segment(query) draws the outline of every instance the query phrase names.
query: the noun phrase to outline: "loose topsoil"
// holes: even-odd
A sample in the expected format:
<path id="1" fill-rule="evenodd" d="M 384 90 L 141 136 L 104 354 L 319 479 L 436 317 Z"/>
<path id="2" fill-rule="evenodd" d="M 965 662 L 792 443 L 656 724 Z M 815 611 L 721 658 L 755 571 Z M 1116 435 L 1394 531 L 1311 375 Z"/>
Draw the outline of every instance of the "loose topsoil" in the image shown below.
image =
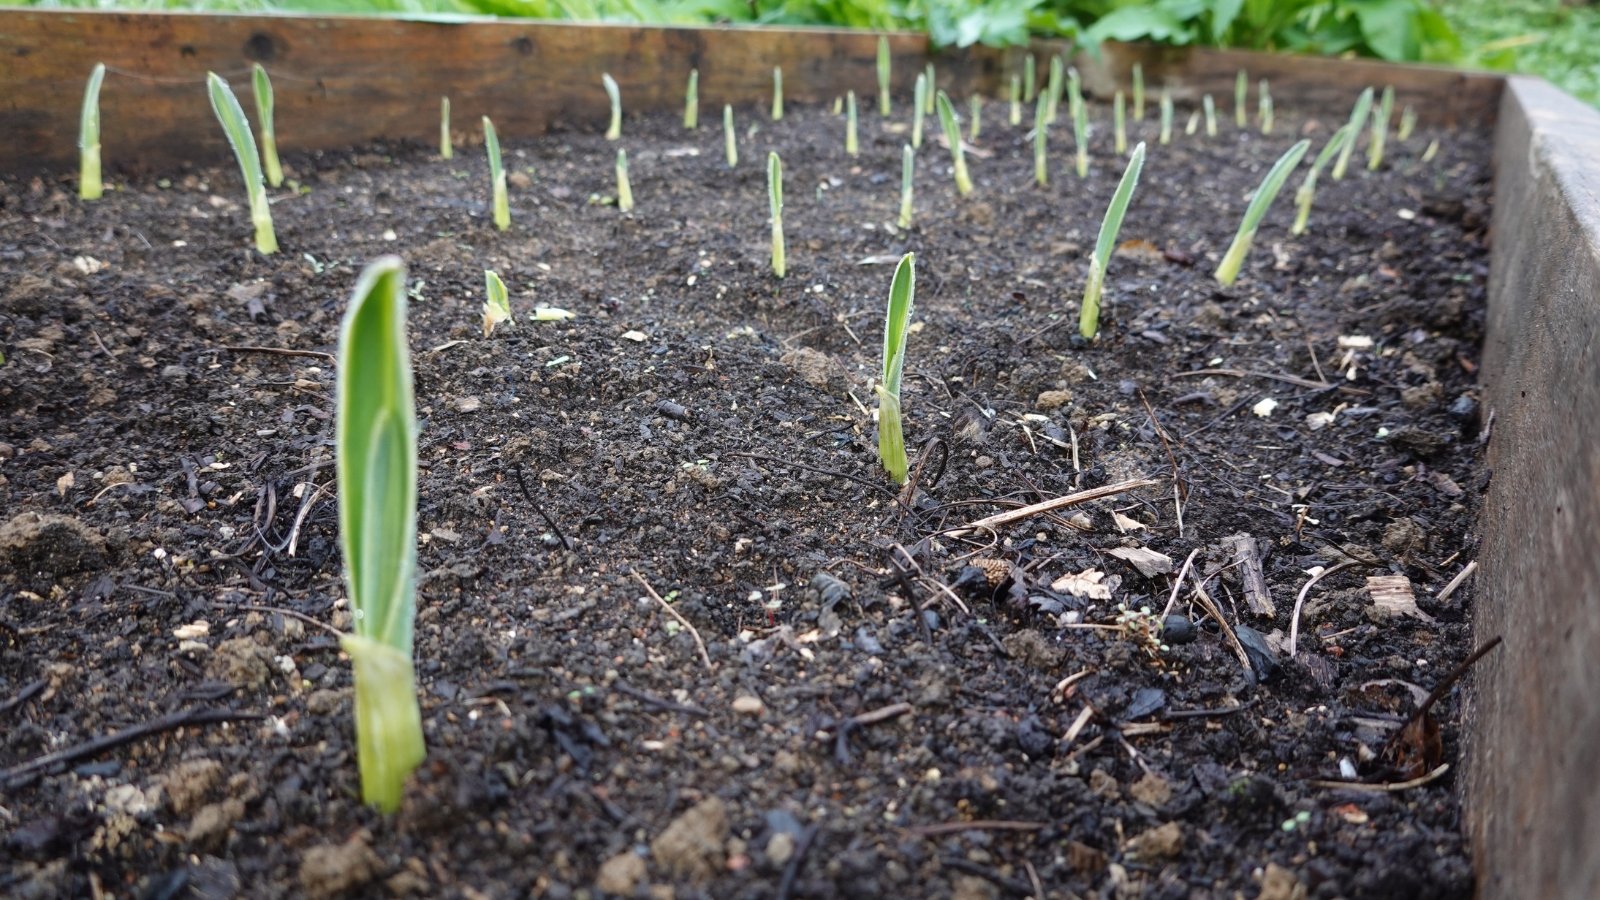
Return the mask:
<path id="1" fill-rule="evenodd" d="M 630 116 L 619 144 L 585 121 L 507 145 L 514 225 L 492 229 L 483 152 L 396 144 L 287 158 L 294 186 L 273 192 L 281 254 L 255 254 L 233 160 L 121 182 L 99 203 L 80 203 L 67 179 L 0 181 L 0 522 L 0 892 L 8 896 L 830 896 L 1457 897 L 1473 891 L 1457 792 L 1459 690 L 1446 691 L 1419 739 L 1385 746 L 1427 692 L 1466 656 L 1471 587 L 1438 597 L 1468 559 L 1483 482 L 1473 373 L 1481 334 L 1488 179 L 1483 141 L 1443 132 L 1394 141 L 1381 168 L 1324 181 L 1308 236 L 1290 238 L 1292 179 L 1233 289 L 1210 278 L 1255 184 L 1299 135 L 1321 144 L 1346 113 L 1282 114 L 1271 137 L 1232 125 L 1158 146 L 1154 120 L 1131 123 L 1150 153 L 1109 274 L 1103 332 L 1091 343 L 1074 336 L 1088 253 L 1122 166 L 1102 107 L 1087 180 L 1072 174 L 1070 124 L 1053 129 L 1050 186 L 1034 186 L 1029 142 L 992 101 L 969 160 L 977 191 L 957 198 L 933 129 L 917 160 L 915 227 L 894 229 L 907 106 L 889 122 L 864 114 L 861 155 L 844 154 L 842 117 L 794 103 L 781 123 L 740 108 L 740 165 L 727 169 L 720 128 L 684 132 L 676 115 Z M 359 802 L 349 665 L 330 630 L 350 627 L 337 542 L 331 411 L 337 324 L 360 266 L 384 252 L 407 260 L 421 437 L 420 588 L 416 656 L 429 756 L 393 817 Z M 903 398 L 917 487 L 901 495 L 878 467 L 871 409 L 892 262 L 917 252 L 917 294 Z M 769 273 L 765 154 L 785 161 L 789 277 Z M 1153 483 L 990 529 L 958 530 L 997 512 L 1138 478 Z M 478 323 L 485 267 L 506 277 L 518 319 L 484 338 Z M 626 216 L 609 204 L 616 147 L 629 150 L 637 209 Z M 572 310 L 572 321 L 534 322 L 535 304 Z M 1423 783 L 1377 792 L 1324 782 Z"/>

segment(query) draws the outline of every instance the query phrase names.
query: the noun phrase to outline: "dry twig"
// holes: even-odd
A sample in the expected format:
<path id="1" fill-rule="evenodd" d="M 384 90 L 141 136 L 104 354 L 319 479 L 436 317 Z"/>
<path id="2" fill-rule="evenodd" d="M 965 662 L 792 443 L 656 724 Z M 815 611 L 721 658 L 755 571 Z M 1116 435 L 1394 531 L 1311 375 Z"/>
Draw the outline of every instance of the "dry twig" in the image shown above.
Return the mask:
<path id="1" fill-rule="evenodd" d="M 635 570 L 632 575 L 659 604 L 690 633 L 696 644 L 700 655 L 707 671 L 714 671 L 714 667 L 710 661 L 706 646 L 694 625 L 657 593 L 649 583 Z"/>

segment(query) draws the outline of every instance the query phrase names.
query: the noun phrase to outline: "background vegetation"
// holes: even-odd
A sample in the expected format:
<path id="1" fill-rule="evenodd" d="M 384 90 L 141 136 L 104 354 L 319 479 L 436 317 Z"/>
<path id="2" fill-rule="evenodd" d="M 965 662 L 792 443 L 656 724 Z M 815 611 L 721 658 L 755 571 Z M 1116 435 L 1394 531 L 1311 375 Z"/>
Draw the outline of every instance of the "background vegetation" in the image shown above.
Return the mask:
<path id="1" fill-rule="evenodd" d="M 1600 101 L 1600 31 L 1600 9 L 1590 0 L 1157 0 L 0 0 L 0 4 L 56 7 L 429 15 L 490 15 L 564 20 L 686 24 L 713 22 L 839 26 L 925 30 L 939 46 L 1012 45 L 1036 36 L 1149 41 L 1338 55 L 1353 54 L 1399 61 L 1422 61 L 1539 73 L 1591 103 Z"/>

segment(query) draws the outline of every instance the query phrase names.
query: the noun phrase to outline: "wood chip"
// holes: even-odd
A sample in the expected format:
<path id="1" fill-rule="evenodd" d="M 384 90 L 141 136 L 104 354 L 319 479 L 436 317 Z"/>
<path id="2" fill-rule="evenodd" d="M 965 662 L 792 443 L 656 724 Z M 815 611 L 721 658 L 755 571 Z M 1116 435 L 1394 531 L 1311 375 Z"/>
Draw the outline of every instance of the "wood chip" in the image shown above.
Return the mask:
<path id="1" fill-rule="evenodd" d="M 1367 588 L 1378 611 L 1387 616 L 1409 616 L 1430 624 L 1435 621 L 1432 617 L 1418 608 L 1409 578 L 1402 575 L 1386 575 L 1384 576 L 1368 576 L 1367 581 Z"/>
<path id="2" fill-rule="evenodd" d="M 1173 560 L 1167 555 L 1141 547 L 1118 547 L 1103 551 L 1108 555 L 1121 559 L 1131 564 L 1143 575 L 1148 578 L 1171 573 L 1173 569 Z"/>
<path id="3" fill-rule="evenodd" d="M 1222 546 L 1231 553 L 1243 585 L 1246 601 L 1253 614 L 1270 619 L 1275 618 L 1275 606 L 1265 579 L 1258 539 L 1247 533 L 1238 533 L 1222 539 Z"/>

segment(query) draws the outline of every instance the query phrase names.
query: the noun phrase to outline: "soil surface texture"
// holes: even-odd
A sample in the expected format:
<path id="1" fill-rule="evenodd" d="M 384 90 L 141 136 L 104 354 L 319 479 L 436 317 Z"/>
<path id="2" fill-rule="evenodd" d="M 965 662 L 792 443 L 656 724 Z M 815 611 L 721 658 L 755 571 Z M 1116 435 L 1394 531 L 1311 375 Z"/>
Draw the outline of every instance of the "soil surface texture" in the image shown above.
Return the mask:
<path id="1" fill-rule="evenodd" d="M 1486 276 L 1487 146 L 1477 137 L 1419 131 L 1368 171 L 1363 140 L 1343 181 L 1324 176 L 1308 235 L 1289 236 L 1295 175 L 1269 214 L 1236 286 L 1220 288 L 1211 276 L 1260 177 L 1303 134 L 1319 149 L 1347 111 L 1282 111 L 1270 136 L 1232 124 L 1159 145 L 1154 117 L 1129 124 L 1149 155 L 1109 271 L 1101 335 L 1077 338 L 1078 306 L 1101 216 L 1124 166 L 1099 103 L 1088 178 L 1073 173 L 1070 117 L 1051 128 L 1050 185 L 1035 186 L 1029 138 L 993 100 L 967 158 L 977 189 L 959 198 L 934 124 L 917 156 L 915 224 L 895 227 L 909 100 L 887 121 L 865 112 L 859 156 L 844 153 L 845 120 L 827 107 L 737 108 L 740 164 L 728 169 L 719 126 L 686 132 L 675 114 L 629 116 L 620 143 L 602 139 L 603 113 L 535 140 L 506 138 L 513 226 L 494 230 L 482 147 L 463 135 L 452 161 L 419 143 L 287 156 L 290 184 L 271 193 L 282 253 L 256 254 L 233 160 L 116 182 L 101 202 L 82 203 L 69 180 L 0 180 L 0 895 L 143 897 L 1469 897 L 1474 885 L 1457 795 L 1459 684 L 1393 742 L 1427 693 L 1467 656 L 1471 585 L 1440 595 L 1471 557 L 1483 483 L 1475 378 Z M 421 436 L 420 581 L 415 652 L 429 754 L 397 815 L 378 815 L 358 797 L 350 667 L 334 632 L 351 626 L 338 544 L 332 410 L 337 325 L 361 266 L 390 252 L 406 260 Z M 902 395 L 914 483 L 902 492 L 877 464 L 873 393 L 892 264 L 914 250 L 918 285 Z M 770 274 L 766 153 L 784 161 L 789 276 Z M 515 321 L 482 335 L 484 269 L 510 285 Z M 635 211 L 612 206 L 616 148 L 629 150 Z M 988 526 L 977 520 L 1083 492 L 1075 501 Z M 571 310 L 571 320 L 535 321 L 536 305 Z"/>

